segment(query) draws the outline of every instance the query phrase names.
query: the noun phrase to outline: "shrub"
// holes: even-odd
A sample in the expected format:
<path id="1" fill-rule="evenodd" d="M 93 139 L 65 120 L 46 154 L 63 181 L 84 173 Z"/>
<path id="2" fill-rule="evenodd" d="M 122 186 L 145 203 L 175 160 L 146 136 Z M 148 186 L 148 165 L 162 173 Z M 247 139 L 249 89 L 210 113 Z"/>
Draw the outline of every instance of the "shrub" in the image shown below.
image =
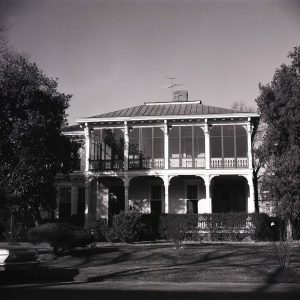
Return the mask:
<path id="1" fill-rule="evenodd" d="M 66 250 L 70 250 L 76 247 L 84 247 L 91 243 L 92 239 L 90 233 L 80 227 L 71 225 L 66 223 L 47 223 L 31 229 L 27 232 L 27 236 L 29 241 L 35 244 L 45 242 L 49 243 L 53 250 L 56 255 L 60 254 Z"/>
<path id="2" fill-rule="evenodd" d="M 198 214 L 162 214 L 159 220 L 159 231 L 160 237 L 165 239 L 172 240 L 176 248 L 180 248 L 184 240 L 187 236 L 189 232 L 192 228 L 197 226 Z"/>
<path id="3" fill-rule="evenodd" d="M 136 213 L 129 213 L 121 212 L 117 215 L 114 215 L 112 225 L 112 227 L 108 229 L 107 238 L 111 241 L 132 242 L 136 241 L 140 241 L 144 235 L 145 226 L 142 221 L 142 214 Z"/>

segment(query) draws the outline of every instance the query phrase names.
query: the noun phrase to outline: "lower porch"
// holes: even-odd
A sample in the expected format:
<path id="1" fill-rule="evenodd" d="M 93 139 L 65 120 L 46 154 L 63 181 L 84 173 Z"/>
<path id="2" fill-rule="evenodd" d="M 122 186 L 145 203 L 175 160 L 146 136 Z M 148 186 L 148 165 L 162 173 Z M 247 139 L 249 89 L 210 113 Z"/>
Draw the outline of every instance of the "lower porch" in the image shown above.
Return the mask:
<path id="1" fill-rule="evenodd" d="M 69 187 L 60 187 L 57 205 L 57 215 L 60 219 L 65 220 L 75 215 L 87 224 L 101 219 L 106 219 L 109 223 L 112 219 L 113 215 L 118 214 L 122 211 L 149 214 L 160 214 L 164 213 L 175 214 L 200 214 L 223 213 L 254 213 L 253 187 L 251 177 L 235 175 L 204 176 L 184 175 L 179 175 L 177 176 L 137 176 L 129 178 L 119 177 L 95 177 L 86 179 L 85 186 L 77 188 L 73 185 Z"/>

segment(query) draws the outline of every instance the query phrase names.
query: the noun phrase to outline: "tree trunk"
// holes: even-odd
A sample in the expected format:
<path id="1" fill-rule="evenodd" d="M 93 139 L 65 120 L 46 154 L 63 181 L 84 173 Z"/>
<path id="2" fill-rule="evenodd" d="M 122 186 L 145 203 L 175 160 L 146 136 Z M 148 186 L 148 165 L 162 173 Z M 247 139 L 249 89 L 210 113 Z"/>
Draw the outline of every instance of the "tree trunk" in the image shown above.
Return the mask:
<path id="1" fill-rule="evenodd" d="M 253 170 L 253 179 L 254 195 L 255 211 L 257 214 L 259 211 L 259 200 L 258 183 L 257 174 L 255 170 Z"/>
<path id="2" fill-rule="evenodd" d="M 290 219 L 287 220 L 286 231 L 286 237 L 287 241 L 289 241 L 293 240 L 292 227 L 292 223 Z"/>

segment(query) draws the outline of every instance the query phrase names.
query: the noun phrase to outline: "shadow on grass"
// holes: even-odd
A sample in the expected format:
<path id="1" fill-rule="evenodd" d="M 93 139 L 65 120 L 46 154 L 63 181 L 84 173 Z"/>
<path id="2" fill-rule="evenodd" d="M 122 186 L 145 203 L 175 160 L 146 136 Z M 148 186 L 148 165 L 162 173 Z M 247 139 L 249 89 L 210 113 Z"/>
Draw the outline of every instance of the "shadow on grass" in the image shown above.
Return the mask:
<path id="1" fill-rule="evenodd" d="M 26 270 L 9 270 L 0 272 L 0 285 L 22 284 L 33 283 L 53 283 L 73 281 L 75 277 L 80 272 L 76 269 L 56 268 L 40 267 L 35 267 L 37 268 Z"/>

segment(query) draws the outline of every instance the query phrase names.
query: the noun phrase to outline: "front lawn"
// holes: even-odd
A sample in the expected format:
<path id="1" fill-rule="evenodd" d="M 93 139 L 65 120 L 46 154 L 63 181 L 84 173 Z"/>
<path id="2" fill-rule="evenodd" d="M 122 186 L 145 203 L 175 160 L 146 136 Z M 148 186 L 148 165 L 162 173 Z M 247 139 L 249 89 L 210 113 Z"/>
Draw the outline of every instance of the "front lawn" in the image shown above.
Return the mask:
<path id="1" fill-rule="evenodd" d="M 278 263 L 272 249 L 265 243 L 253 244 L 233 243 L 229 244 L 219 243 L 203 243 L 201 244 L 186 244 L 181 250 L 176 249 L 170 244 L 138 244 L 104 245 L 98 244 L 96 248 L 77 249 L 67 256 L 55 257 L 49 253 L 40 254 L 40 261 L 46 266 L 53 268 L 61 268 L 76 269 L 79 273 L 74 280 L 97 281 L 111 280 L 109 281 L 137 280 L 159 282 L 195 282 L 199 281 L 218 282 L 259 282 L 263 283 L 284 282 L 300 283 L 300 257 L 299 248 L 296 244 L 291 261 L 291 269 L 283 275 L 278 272 Z"/>

